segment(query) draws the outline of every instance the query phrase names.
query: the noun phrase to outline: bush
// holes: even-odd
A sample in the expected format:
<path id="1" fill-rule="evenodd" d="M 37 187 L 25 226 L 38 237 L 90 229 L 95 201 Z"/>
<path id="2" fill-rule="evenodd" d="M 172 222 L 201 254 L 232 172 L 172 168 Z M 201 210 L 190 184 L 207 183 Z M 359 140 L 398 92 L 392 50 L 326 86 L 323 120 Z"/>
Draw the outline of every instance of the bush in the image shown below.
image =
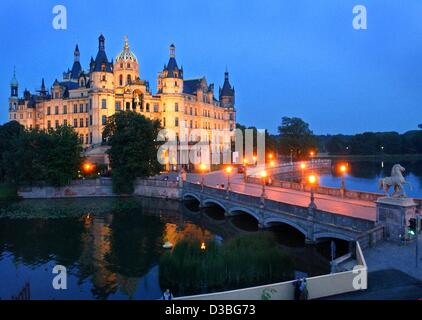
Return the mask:
<path id="1" fill-rule="evenodd" d="M 281 251 L 272 235 L 268 234 L 257 234 L 237 237 L 230 240 L 222 246 L 213 241 L 208 243 L 205 252 L 200 249 L 201 244 L 197 241 L 191 240 L 183 240 L 176 245 L 172 252 L 168 252 L 160 259 L 159 268 L 160 284 L 162 288 L 171 288 L 176 295 L 186 295 L 222 291 L 267 284 L 289 280 L 293 278 L 293 260 L 285 253 Z"/>

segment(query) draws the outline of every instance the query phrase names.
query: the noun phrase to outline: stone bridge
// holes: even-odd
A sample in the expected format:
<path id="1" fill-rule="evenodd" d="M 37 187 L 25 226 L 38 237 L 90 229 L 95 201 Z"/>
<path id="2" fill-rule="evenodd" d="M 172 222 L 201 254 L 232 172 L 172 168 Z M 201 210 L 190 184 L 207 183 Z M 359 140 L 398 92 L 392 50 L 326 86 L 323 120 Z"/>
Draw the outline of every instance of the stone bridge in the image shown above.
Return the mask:
<path id="1" fill-rule="evenodd" d="M 319 210 L 311 208 L 288 204 L 236 192 L 228 192 L 224 189 L 220 189 L 187 182 L 183 184 L 182 196 L 183 200 L 196 199 L 202 207 L 217 205 L 224 210 L 226 216 L 232 216 L 242 214 L 247 214 L 255 218 L 260 228 L 267 228 L 277 224 L 287 224 L 301 232 L 305 237 L 307 243 L 315 243 L 323 239 L 334 238 L 351 242 L 355 241 L 359 241 L 362 247 L 371 246 L 383 238 L 383 226 L 377 226 L 375 222 L 362 219 Z"/>

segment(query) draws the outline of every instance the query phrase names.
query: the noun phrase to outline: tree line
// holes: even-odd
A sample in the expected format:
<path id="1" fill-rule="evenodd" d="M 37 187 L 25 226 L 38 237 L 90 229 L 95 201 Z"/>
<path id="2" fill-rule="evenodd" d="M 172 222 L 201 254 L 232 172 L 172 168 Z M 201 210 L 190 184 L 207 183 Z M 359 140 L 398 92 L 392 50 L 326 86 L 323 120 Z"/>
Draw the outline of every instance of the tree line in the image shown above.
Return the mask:
<path id="1" fill-rule="evenodd" d="M 422 154 L 422 130 L 413 130 L 402 134 L 395 132 L 366 132 L 353 135 L 315 135 L 311 129 L 309 124 L 297 117 L 283 117 L 280 125 L 278 128 L 278 134 L 272 135 L 266 131 L 266 148 L 267 152 L 276 152 L 281 155 L 297 161 L 308 159 L 312 153 L 327 153 L 331 155 L 370 155 L 389 154 L 393 155 L 400 154 Z M 256 130 L 256 127 L 248 127 L 238 124 L 238 128 L 244 130 L 247 128 Z M 417 127 L 422 128 L 422 124 Z"/>
<path id="2" fill-rule="evenodd" d="M 392 155 L 403 154 L 422 154 L 422 130 L 414 130 L 401 134 L 394 132 L 367 132 L 354 135 L 344 135 L 322 136 L 318 136 L 320 149 L 332 155 L 369 155 L 388 154 Z"/>
<path id="3" fill-rule="evenodd" d="M 76 132 L 71 127 L 63 126 L 54 129 L 44 130 L 27 130 L 15 120 L 0 126 L 0 182 L 16 186 L 29 186 L 41 183 L 58 187 L 68 184 L 72 179 L 76 178 L 83 159 L 81 156 L 82 148 L 80 141 Z"/>

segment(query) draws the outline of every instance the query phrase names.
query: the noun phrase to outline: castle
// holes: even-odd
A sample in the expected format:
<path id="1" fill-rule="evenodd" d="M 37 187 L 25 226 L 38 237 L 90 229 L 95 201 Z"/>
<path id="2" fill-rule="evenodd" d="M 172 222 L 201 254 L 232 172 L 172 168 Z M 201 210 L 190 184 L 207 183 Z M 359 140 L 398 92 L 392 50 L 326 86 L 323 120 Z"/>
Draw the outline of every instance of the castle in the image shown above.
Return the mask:
<path id="1" fill-rule="evenodd" d="M 132 110 L 141 114 L 148 118 L 160 121 L 163 128 L 175 130 L 178 136 L 182 126 L 188 129 L 224 130 L 232 134 L 236 125 L 235 92 L 229 81 L 229 73 L 225 72 L 224 85 L 220 87 L 218 99 L 214 96 L 214 84 L 207 84 L 206 78 L 184 79 L 184 70 L 176 63 L 175 46 L 171 44 L 169 61 L 158 75 L 157 82 L 157 91 L 154 95 L 150 89 L 148 81 L 140 79 L 139 61 L 130 48 L 126 37 L 123 49 L 113 62 L 108 60 L 105 48 L 105 39 L 102 34 L 98 40 L 98 52 L 95 59 L 91 58 L 88 70 L 84 70 L 80 62 L 80 52 L 77 45 L 74 52 L 74 62 L 72 68 L 63 73 L 62 81 L 55 80 L 50 90 L 47 89 L 43 78 L 40 89 L 35 95 L 25 89 L 22 98 L 18 93 L 18 83 L 15 72 L 11 84 L 11 92 L 9 100 L 9 121 L 16 120 L 28 129 L 48 129 L 63 125 L 72 126 L 78 134 L 84 147 L 94 147 L 103 143 L 102 132 L 108 118 L 116 112 Z"/>

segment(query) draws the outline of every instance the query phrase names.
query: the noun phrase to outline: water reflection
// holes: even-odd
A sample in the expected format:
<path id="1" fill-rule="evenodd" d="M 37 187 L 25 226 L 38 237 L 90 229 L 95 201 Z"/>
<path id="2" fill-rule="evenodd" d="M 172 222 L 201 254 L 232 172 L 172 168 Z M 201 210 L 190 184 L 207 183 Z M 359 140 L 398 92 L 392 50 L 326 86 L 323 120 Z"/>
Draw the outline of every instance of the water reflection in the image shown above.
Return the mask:
<path id="1" fill-rule="evenodd" d="M 245 214 L 234 217 L 232 223 L 212 218 L 221 215 L 218 208 L 209 208 L 207 213 L 186 211 L 179 202 L 144 199 L 72 199 L 49 201 L 22 201 L 0 209 L 0 277 L 2 281 L 0 288 L 0 299 L 9 299 L 18 292 L 27 280 L 31 285 L 31 298 L 36 299 L 157 299 L 161 297 L 162 288 L 159 283 L 158 261 L 165 251 L 162 246 L 167 240 L 175 245 L 182 239 L 189 238 L 205 243 L 214 238 L 227 239 L 242 232 L 242 228 L 253 232 L 257 231 L 257 221 Z M 305 257 L 298 262 L 297 269 L 306 271 L 313 275 L 326 273 L 327 261 L 319 257 L 309 259 L 308 249 L 297 247 L 291 253 L 297 257 Z M 52 288 L 51 283 L 54 277 L 52 270 L 56 264 L 65 265 L 68 271 L 68 290 L 58 291 Z"/>
<path id="2" fill-rule="evenodd" d="M 409 161 L 387 160 L 348 160 L 349 166 L 349 171 L 346 177 L 346 188 L 356 190 L 372 192 L 381 192 L 378 187 L 378 180 L 384 177 L 391 175 L 391 170 L 394 164 L 399 163 L 406 168 L 405 177 L 413 186 L 413 190 L 407 189 L 406 191 L 409 196 L 422 198 L 422 161 L 420 160 Z M 333 161 L 332 169 L 330 173 L 321 173 L 320 182 L 322 186 L 339 187 L 341 184 L 341 176 L 337 169 L 338 165 L 341 161 Z"/>

